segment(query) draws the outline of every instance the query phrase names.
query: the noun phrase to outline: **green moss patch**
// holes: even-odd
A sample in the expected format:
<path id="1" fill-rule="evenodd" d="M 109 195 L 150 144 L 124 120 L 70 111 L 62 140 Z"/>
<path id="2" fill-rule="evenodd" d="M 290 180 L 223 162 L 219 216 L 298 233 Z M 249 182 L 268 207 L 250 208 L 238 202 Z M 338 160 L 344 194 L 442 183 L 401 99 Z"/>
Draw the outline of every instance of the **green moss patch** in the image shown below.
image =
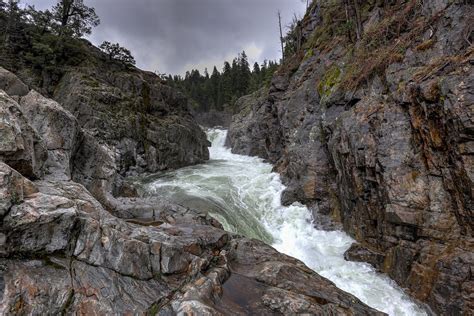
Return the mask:
<path id="1" fill-rule="evenodd" d="M 321 98 L 326 97 L 328 97 L 331 93 L 334 87 L 340 82 L 341 72 L 340 68 L 336 65 L 332 65 L 324 75 L 318 85 L 318 92 Z"/>

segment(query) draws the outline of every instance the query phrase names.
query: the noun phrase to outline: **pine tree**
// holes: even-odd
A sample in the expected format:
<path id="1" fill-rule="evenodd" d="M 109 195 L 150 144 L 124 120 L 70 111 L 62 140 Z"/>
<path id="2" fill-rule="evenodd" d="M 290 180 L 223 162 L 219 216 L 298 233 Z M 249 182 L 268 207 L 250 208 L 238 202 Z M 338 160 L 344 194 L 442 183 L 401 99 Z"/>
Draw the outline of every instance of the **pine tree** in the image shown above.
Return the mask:
<path id="1" fill-rule="evenodd" d="M 266 60 L 265 59 L 261 67 L 259 82 L 262 83 L 264 82 L 266 78 L 266 74 L 268 70 L 268 61 Z"/>
<path id="2" fill-rule="evenodd" d="M 233 94 L 232 91 L 240 92 L 239 73 L 239 57 L 233 59 L 231 69 L 231 87 L 230 96 L 234 95 Z M 231 97 L 229 100 L 230 103 L 231 99 Z"/>
<path id="3" fill-rule="evenodd" d="M 260 80 L 260 67 L 258 63 L 256 61 L 253 66 L 253 70 L 251 74 L 251 77 L 249 85 L 249 92 L 252 92 L 258 90 L 261 81 Z"/>
<path id="4" fill-rule="evenodd" d="M 18 61 L 18 55 L 24 54 L 24 48 L 28 43 L 25 33 L 25 22 L 26 18 L 25 11 L 20 8 L 18 0 L 9 0 L 8 3 L 4 3 L 3 7 L 5 19 L 5 23 L 2 36 L 1 35 L 2 44 L 0 48 L 0 53 L 2 57 L 2 62 L 4 67 L 8 67 L 10 69 L 16 69 L 18 66 L 17 59 Z"/>
<path id="5" fill-rule="evenodd" d="M 20 9 L 18 5 L 19 1 L 13 0 L 9 0 L 8 4 L 4 4 L 6 15 L 7 21 L 5 29 L 4 39 L 3 41 L 4 47 L 9 47 L 14 46 L 15 38 L 19 36 L 21 26 L 20 26 L 24 16 L 24 12 Z"/>
<path id="6" fill-rule="evenodd" d="M 246 54 L 244 50 L 240 55 L 238 61 L 239 65 L 237 79 L 238 77 L 238 97 L 242 96 L 248 93 L 250 81 L 251 74 L 247 55 Z"/>
<path id="7" fill-rule="evenodd" d="M 220 106 L 221 90 L 220 92 L 221 86 L 219 85 L 220 79 L 220 74 L 216 67 L 214 65 L 213 71 L 210 78 L 210 83 L 212 98 L 212 103 L 214 106 L 217 110 Z"/>
<path id="8" fill-rule="evenodd" d="M 258 63 L 256 61 L 253 66 L 253 73 L 254 75 L 259 76 L 260 74 L 260 67 Z"/>
<path id="9" fill-rule="evenodd" d="M 222 78 L 223 76 L 222 83 L 222 105 L 226 103 L 230 102 L 232 94 L 233 88 L 233 72 L 232 67 L 229 62 L 225 61 L 224 64 Z"/>
<path id="10" fill-rule="evenodd" d="M 96 27 L 100 24 L 100 20 L 96 13 L 94 8 L 86 6 L 83 2 L 83 0 L 61 0 L 53 7 L 52 11 L 54 18 L 58 24 L 59 30 L 59 34 L 68 36 L 81 37 L 86 34 L 90 34 L 92 27 Z"/>

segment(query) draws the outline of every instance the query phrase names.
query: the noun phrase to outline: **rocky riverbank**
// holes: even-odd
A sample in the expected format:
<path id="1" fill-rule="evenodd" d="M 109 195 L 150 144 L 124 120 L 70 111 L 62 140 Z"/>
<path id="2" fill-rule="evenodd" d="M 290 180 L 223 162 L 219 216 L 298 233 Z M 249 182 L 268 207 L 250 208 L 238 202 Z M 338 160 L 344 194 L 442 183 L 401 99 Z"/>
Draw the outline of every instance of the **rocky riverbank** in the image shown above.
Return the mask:
<path id="1" fill-rule="evenodd" d="M 173 204 L 159 198 L 139 198 L 131 188 L 123 185 L 124 176 L 145 172 L 176 168 L 201 162 L 208 158 L 207 139 L 187 111 L 186 100 L 153 75 L 136 70 L 128 72 L 115 69 L 105 72 L 87 68 L 72 70 L 61 78 L 51 99 L 32 89 L 12 73 L 0 67 L 0 271 L 1 315 L 34 314 L 233 314 L 293 314 L 298 313 L 364 315 L 381 314 L 362 303 L 355 297 L 342 291 L 297 260 L 281 254 L 264 243 L 225 232 L 217 221 L 205 214 Z"/>
<path id="2" fill-rule="evenodd" d="M 302 48 L 293 56 L 288 58 L 275 74 L 269 88 L 238 100 L 241 112 L 234 116 L 228 136 L 228 143 L 235 153 L 259 156 L 273 163 L 287 187 L 283 197 L 283 203 L 302 202 L 313 208 L 317 214 L 327 215 L 342 223 L 344 227 L 360 244 L 353 246 L 346 255 L 347 259 L 369 262 L 392 278 L 416 298 L 430 305 L 434 312 L 444 315 L 469 314 L 474 309 L 472 268 L 474 264 L 473 213 L 473 185 L 474 104 L 473 5 L 462 1 L 369 1 L 361 5 L 359 19 L 363 33 L 356 40 L 349 41 L 336 17 L 343 14 L 331 1 L 315 2 L 298 26 Z"/>

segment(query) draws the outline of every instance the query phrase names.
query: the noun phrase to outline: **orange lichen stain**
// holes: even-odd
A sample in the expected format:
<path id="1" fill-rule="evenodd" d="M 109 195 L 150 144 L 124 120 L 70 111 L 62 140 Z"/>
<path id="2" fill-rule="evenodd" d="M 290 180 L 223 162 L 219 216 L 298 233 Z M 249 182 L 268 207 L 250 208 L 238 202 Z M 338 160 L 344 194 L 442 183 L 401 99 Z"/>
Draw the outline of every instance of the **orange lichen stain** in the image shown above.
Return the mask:
<path id="1" fill-rule="evenodd" d="M 420 174 L 420 172 L 416 170 L 415 170 L 411 172 L 410 175 L 412 180 L 415 181 L 416 181 L 416 180 Z"/>
<path id="2" fill-rule="evenodd" d="M 410 283 L 409 284 L 410 291 L 415 298 L 419 300 L 426 300 L 429 296 L 432 290 L 433 282 L 437 276 L 437 272 L 433 269 L 428 267 L 423 266 L 415 262 L 412 267 L 409 278 L 408 279 Z"/>
<path id="3" fill-rule="evenodd" d="M 13 307 L 13 314 L 22 314 L 23 310 L 25 306 L 25 303 L 22 296 L 20 296 L 16 301 Z"/>
<path id="4" fill-rule="evenodd" d="M 199 286 L 203 285 L 206 281 L 206 278 L 203 277 L 201 278 L 196 281 L 195 282 L 194 284 L 199 287 Z"/>
<path id="5" fill-rule="evenodd" d="M 316 185 L 317 185 L 315 177 L 311 177 L 310 179 L 303 184 L 303 190 L 306 198 L 314 198 L 315 196 Z"/>
<path id="6" fill-rule="evenodd" d="M 441 148 L 443 146 L 443 142 L 444 143 L 439 130 L 434 127 L 429 129 L 429 133 L 431 141 L 433 145 L 433 147 L 437 148 Z"/>
<path id="7" fill-rule="evenodd" d="M 96 300 L 87 299 L 87 300 L 81 302 L 76 313 L 76 315 L 87 316 L 99 316 L 98 310 L 100 310 L 99 308 Z"/>
<path id="8" fill-rule="evenodd" d="M 27 287 L 28 295 L 32 297 L 36 296 L 39 291 L 37 287 L 31 286 L 29 286 Z"/>
<path id="9" fill-rule="evenodd" d="M 382 272 L 387 273 L 392 269 L 394 262 L 393 263 L 394 255 L 394 248 L 393 248 L 389 250 L 385 258 L 382 268 Z"/>

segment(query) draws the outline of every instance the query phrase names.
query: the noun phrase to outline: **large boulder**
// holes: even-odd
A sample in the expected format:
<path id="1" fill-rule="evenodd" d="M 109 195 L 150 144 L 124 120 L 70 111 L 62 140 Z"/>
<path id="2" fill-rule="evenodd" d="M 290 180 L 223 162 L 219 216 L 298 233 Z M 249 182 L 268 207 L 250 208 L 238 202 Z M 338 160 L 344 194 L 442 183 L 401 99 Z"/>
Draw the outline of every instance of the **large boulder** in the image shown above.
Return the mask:
<path id="1" fill-rule="evenodd" d="M 0 90 L 4 91 L 9 95 L 13 97 L 20 97 L 28 94 L 29 90 L 28 86 L 21 81 L 18 77 L 9 71 L 1 67 L 0 68 Z"/>
<path id="2" fill-rule="evenodd" d="M 44 143 L 37 133 L 28 123 L 28 121 L 20 109 L 19 105 L 2 90 L 0 90 L 0 160 L 6 163 L 26 177 L 34 179 L 40 178 L 44 172 L 43 167 L 48 155 Z"/>
<path id="3" fill-rule="evenodd" d="M 0 161 L 0 220 L 3 222 L 4 217 L 8 214 L 13 206 L 24 201 L 25 197 L 38 192 L 33 183 L 5 164 Z M 6 238 L 5 231 L 2 227 L 0 230 L 0 254 L 5 255 L 5 246 Z"/>
<path id="4" fill-rule="evenodd" d="M 45 165 L 46 171 L 45 177 L 49 179 L 64 180 L 71 180 L 71 171 L 72 157 L 76 150 L 79 142 L 80 128 L 75 117 L 53 100 L 44 97 L 33 89 L 27 95 L 22 97 L 19 104 L 24 115 L 30 124 L 42 138 L 48 151 L 48 158 Z"/>

